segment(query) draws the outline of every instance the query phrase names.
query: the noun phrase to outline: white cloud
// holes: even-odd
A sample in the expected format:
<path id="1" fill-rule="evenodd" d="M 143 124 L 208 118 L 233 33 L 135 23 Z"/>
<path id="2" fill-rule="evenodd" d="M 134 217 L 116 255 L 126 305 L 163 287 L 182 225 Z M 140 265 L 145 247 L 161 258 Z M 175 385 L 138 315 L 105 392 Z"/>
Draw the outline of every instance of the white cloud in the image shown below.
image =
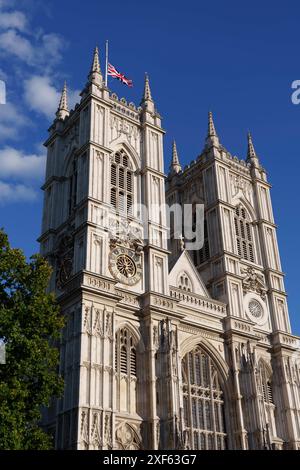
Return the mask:
<path id="1" fill-rule="evenodd" d="M 40 76 L 36 75 L 27 80 L 24 81 L 24 97 L 25 101 L 31 109 L 45 116 L 49 119 L 53 119 L 59 103 L 61 92 L 53 85 L 50 76 Z M 79 100 L 79 90 L 68 90 L 68 97 L 69 109 L 73 108 Z"/>
<path id="2" fill-rule="evenodd" d="M 52 86 L 50 77 L 44 76 L 34 76 L 29 79 L 24 81 L 24 98 L 30 109 L 34 110 L 40 113 L 45 115 L 48 119 L 54 118 L 54 114 L 58 106 L 59 100 L 60 95 L 58 91 Z"/>
<path id="3" fill-rule="evenodd" d="M 36 191 L 32 188 L 28 186 L 21 184 L 11 184 L 0 181 L 0 205 L 5 203 L 16 202 L 30 202 L 36 200 L 38 195 Z"/>
<path id="4" fill-rule="evenodd" d="M 29 40 L 20 35 L 20 34 L 11 28 L 0 35 L 0 50 L 2 50 L 2 53 L 6 55 L 11 55 L 15 56 L 24 61 L 28 63 L 32 63 L 34 56 L 34 51 L 32 46 Z"/>
<path id="5" fill-rule="evenodd" d="M 62 50 L 65 46 L 65 41 L 62 36 L 55 33 L 51 33 L 42 35 L 42 46 L 40 50 L 40 55 L 41 53 L 43 59 L 47 61 L 49 60 L 54 63 L 60 62 L 62 58 Z"/>
<path id="6" fill-rule="evenodd" d="M 7 29 L 12 28 L 16 29 L 20 31 L 26 31 L 27 21 L 25 14 L 19 11 L 13 11 L 11 12 L 1 12 L 0 19 L 0 28 L 3 29 Z"/>
<path id="7" fill-rule="evenodd" d="M 0 137 L 3 139 L 15 139 L 20 137 L 20 130 L 25 127 L 31 125 L 31 122 L 29 118 L 23 114 L 21 110 L 15 105 L 11 103 L 8 103 L 0 105 Z"/>
<path id="8" fill-rule="evenodd" d="M 34 180 L 39 181 L 43 179 L 45 168 L 45 162 L 46 158 L 44 154 L 36 155 L 38 154 L 31 154 L 27 155 L 17 149 L 10 147 L 6 147 L 0 150 L 0 179 L 11 179 L 19 181 L 29 180 L 33 181 Z"/>
<path id="9" fill-rule="evenodd" d="M 61 53 L 65 45 L 64 39 L 60 35 L 53 33 L 40 35 L 36 41 L 34 37 L 27 38 L 14 29 L 8 29 L 0 34 L 0 52 L 5 56 L 13 56 L 31 66 L 46 69 L 48 70 L 60 61 L 62 56 Z"/>

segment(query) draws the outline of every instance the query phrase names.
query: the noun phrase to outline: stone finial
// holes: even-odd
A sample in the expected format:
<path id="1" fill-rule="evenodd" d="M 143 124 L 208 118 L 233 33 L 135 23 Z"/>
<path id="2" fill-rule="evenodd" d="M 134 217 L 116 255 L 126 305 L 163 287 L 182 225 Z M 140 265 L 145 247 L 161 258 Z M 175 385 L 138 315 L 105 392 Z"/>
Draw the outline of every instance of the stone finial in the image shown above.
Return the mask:
<path id="1" fill-rule="evenodd" d="M 247 155 L 246 162 L 250 164 L 252 168 L 254 168 L 258 170 L 260 169 L 260 165 L 258 156 L 257 155 L 253 144 L 252 137 L 250 132 L 249 131 L 247 136 L 248 142 Z"/>
<path id="2" fill-rule="evenodd" d="M 97 46 L 96 46 L 94 51 L 92 64 L 88 78 L 90 82 L 93 82 L 98 83 L 102 82 L 102 77 L 100 65 L 99 56 L 99 51 Z"/>
<path id="3" fill-rule="evenodd" d="M 181 165 L 180 164 L 177 149 L 175 140 L 173 141 L 172 154 L 172 159 L 170 167 L 170 172 L 173 173 L 179 173 L 182 169 Z"/>
<path id="4" fill-rule="evenodd" d="M 59 119 L 63 119 L 67 116 L 69 115 L 68 103 L 67 94 L 67 85 L 65 81 L 64 83 L 64 87 L 63 87 L 61 96 L 58 108 L 56 113 L 56 117 Z"/>
<path id="5" fill-rule="evenodd" d="M 147 101 L 153 101 L 152 99 L 150 87 L 149 78 L 147 73 L 146 72 L 145 77 L 144 91 L 143 95 L 142 102 Z"/>
<path id="6" fill-rule="evenodd" d="M 253 144 L 252 137 L 250 132 L 248 132 L 247 136 L 248 142 L 247 159 L 247 161 L 251 161 L 253 159 L 257 158 L 256 152 Z"/>
<path id="7" fill-rule="evenodd" d="M 185 249 L 185 240 L 183 235 L 181 233 L 181 236 L 179 238 L 179 243 L 180 251 L 184 251 Z"/>
<path id="8" fill-rule="evenodd" d="M 218 136 L 216 132 L 214 123 L 213 118 L 212 112 L 209 112 L 208 117 L 208 131 L 206 141 L 206 147 L 219 146 L 219 141 Z"/>

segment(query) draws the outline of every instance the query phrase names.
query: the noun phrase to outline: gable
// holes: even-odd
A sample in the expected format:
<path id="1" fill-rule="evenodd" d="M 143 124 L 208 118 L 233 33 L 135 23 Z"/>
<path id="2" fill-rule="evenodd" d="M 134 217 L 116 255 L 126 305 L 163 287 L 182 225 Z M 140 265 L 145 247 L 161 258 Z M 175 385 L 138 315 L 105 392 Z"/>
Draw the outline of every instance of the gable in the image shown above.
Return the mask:
<path id="1" fill-rule="evenodd" d="M 184 290 L 200 295 L 211 298 L 203 281 L 192 260 L 190 256 L 186 250 L 184 250 L 179 257 L 175 263 L 172 267 L 169 273 L 169 285 L 175 287 L 179 287 L 183 283 L 185 288 Z"/>

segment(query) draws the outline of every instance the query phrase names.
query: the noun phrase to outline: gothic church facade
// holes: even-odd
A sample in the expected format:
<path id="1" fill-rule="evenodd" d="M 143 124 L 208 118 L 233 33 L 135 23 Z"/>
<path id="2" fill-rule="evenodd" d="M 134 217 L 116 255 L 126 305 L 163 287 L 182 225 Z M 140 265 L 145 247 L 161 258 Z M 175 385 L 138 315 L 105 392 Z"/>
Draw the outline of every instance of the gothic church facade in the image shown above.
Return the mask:
<path id="1" fill-rule="evenodd" d="M 74 110 L 68 111 L 67 90 L 64 86 L 58 110 L 46 141 L 47 157 L 42 234 L 40 238 L 41 252 L 54 267 L 50 290 L 55 292 L 66 321 L 60 344 L 60 370 L 65 382 L 64 394 L 44 412 L 43 425 L 54 435 L 56 449 L 300 449 L 300 370 L 297 339 L 291 332 L 268 181 L 249 135 L 247 160 L 235 158 L 221 145 L 210 112 L 207 138 L 203 151 L 195 161 L 182 170 L 174 142 L 170 172 L 166 178 L 164 172 L 163 143 L 164 131 L 152 97 L 147 76 L 140 108 L 119 98 L 105 86 L 96 48 L 87 83 Z M 205 204 L 204 246 L 190 253 L 184 247 L 183 237 L 175 238 L 173 229 L 168 227 L 166 212 L 152 209 L 165 204 Z M 143 204 L 148 210 L 137 211 L 138 204 Z"/>

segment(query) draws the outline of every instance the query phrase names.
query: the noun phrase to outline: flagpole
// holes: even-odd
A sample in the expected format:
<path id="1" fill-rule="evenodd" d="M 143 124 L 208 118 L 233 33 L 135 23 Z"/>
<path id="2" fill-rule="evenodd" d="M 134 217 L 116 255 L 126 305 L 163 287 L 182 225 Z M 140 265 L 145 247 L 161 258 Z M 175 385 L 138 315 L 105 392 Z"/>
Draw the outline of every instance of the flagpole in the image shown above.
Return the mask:
<path id="1" fill-rule="evenodd" d="M 106 56 L 105 73 L 105 85 L 107 88 L 108 72 L 108 40 L 106 40 Z"/>

